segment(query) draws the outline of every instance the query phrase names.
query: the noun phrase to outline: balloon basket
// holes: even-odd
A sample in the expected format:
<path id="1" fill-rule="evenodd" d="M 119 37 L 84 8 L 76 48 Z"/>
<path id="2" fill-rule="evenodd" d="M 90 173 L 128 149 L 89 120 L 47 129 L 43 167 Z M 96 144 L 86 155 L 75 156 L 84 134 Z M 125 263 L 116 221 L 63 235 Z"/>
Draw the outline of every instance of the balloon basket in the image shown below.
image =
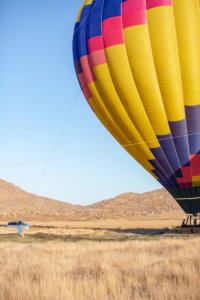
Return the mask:
<path id="1" fill-rule="evenodd" d="M 184 218 L 180 227 L 177 227 L 177 229 L 191 229 L 191 233 L 195 233 L 194 232 L 195 227 L 199 233 L 200 231 L 200 214 L 194 214 L 196 215 L 188 214 L 186 218 L 185 219 Z"/>

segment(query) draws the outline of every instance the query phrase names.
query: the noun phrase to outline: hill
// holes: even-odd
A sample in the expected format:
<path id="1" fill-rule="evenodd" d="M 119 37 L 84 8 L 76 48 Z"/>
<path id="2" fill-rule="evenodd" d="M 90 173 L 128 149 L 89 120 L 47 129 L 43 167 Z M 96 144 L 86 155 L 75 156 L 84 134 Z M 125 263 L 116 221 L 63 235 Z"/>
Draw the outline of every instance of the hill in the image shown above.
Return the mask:
<path id="1" fill-rule="evenodd" d="M 183 214 L 178 205 L 168 192 L 163 189 L 141 194 L 131 193 L 122 194 L 116 197 L 86 206 L 75 205 L 31 194 L 12 184 L 2 180 L 0 180 L 0 219 L 15 218 L 19 218 L 23 216 L 27 219 L 43 218 L 56 219 L 79 220 L 104 219 L 113 218 L 119 218 L 121 219 L 126 218 L 151 217 L 155 218 L 158 216 L 167 214 L 167 217 L 173 216 L 180 216 Z"/>
<path id="2" fill-rule="evenodd" d="M 100 216 L 106 217 L 106 215 L 112 215 L 118 217 L 140 217 L 138 216 L 144 217 L 148 216 L 154 217 L 161 214 L 166 213 L 170 213 L 174 215 L 175 212 L 178 215 L 182 214 L 182 211 L 177 203 L 165 189 L 161 189 L 150 192 L 138 194 L 136 193 L 128 193 L 122 194 L 114 198 L 106 200 L 87 206 L 88 213 L 92 214 L 97 214 Z"/>
<path id="3" fill-rule="evenodd" d="M 0 217 L 10 216 L 13 217 L 22 217 L 20 216 L 29 217 L 33 217 L 45 215 L 46 216 L 65 214 L 69 212 L 72 213 L 77 210 L 78 210 L 79 206 L 74 205 L 67 203 L 39 196 L 31 194 L 12 184 L 2 180 L 0 180 Z"/>

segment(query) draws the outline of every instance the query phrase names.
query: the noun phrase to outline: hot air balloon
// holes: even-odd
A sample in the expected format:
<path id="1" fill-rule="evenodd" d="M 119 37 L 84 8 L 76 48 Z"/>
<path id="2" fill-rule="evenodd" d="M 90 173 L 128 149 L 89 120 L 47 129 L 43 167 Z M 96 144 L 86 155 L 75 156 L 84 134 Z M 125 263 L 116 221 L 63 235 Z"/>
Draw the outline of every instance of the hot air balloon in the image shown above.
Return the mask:
<path id="1" fill-rule="evenodd" d="M 73 54 L 76 73 L 83 93 L 92 110 L 105 127 L 136 161 L 140 164 L 157 180 L 165 187 L 187 214 L 197 214 L 200 210 L 200 15 L 199 0 L 85 0 L 78 15 L 75 26 L 73 40 Z"/>

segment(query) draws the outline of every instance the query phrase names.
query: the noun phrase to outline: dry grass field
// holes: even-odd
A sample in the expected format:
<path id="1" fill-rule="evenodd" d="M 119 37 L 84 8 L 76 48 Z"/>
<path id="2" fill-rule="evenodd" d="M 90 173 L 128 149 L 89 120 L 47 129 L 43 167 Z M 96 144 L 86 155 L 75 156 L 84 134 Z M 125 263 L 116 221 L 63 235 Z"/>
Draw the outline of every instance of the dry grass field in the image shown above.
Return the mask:
<path id="1" fill-rule="evenodd" d="M 42 197 L 32 195 L 9 183 L 0 180 L 0 300 L 145 300 L 176 300 L 200 299 L 199 292 L 200 254 L 200 227 L 195 229 L 192 235 L 189 229 L 180 230 L 172 227 L 180 224 L 185 216 L 173 199 L 163 190 L 159 190 L 142 194 L 127 193 L 101 202 L 86 206 L 74 205 Z M 30 229 L 25 231 L 24 239 L 19 236 L 16 228 L 6 228 L 7 221 L 18 221 L 23 215 L 24 221 L 31 225 Z M 165 235 L 153 235 L 160 232 L 166 232 Z"/>
<path id="2" fill-rule="evenodd" d="M 174 226 L 181 225 L 182 219 L 180 218 L 172 219 L 168 219 L 163 217 L 159 219 L 146 218 L 132 219 L 115 219 L 97 220 L 75 221 L 62 220 L 58 221 L 36 221 L 25 219 L 25 221 L 32 227 L 28 230 L 25 229 L 25 234 L 32 235 L 39 233 L 54 235 L 64 236 L 69 235 L 78 236 L 82 235 L 95 236 L 104 236 L 108 234 L 120 234 L 148 232 L 165 230 L 166 227 L 170 229 Z M 17 229 L 13 228 L 6 228 L 5 226 L 10 220 L 5 221 L 0 221 L 0 234 L 12 234 L 17 232 Z"/>
<path id="3" fill-rule="evenodd" d="M 34 300 L 40 299 L 45 300 L 103 300 L 110 299 L 125 300 L 156 299 L 160 300 L 199 299 L 200 247 L 200 237 L 185 239 L 155 239 L 139 241 L 111 242 L 93 242 L 85 241 L 73 243 L 71 242 L 66 243 L 58 240 L 44 243 L 26 243 L 0 242 L 0 264 L 1 268 L 0 277 L 0 299 L 5 300 Z"/>

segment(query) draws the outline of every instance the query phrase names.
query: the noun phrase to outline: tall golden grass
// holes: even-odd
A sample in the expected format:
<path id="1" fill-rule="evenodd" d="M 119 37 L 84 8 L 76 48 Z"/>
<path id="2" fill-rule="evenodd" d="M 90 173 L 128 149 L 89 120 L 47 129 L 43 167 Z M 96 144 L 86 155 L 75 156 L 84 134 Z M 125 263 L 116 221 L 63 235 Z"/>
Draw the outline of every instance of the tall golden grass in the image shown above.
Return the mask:
<path id="1" fill-rule="evenodd" d="M 163 239 L 148 241 L 106 242 L 89 242 L 65 243 L 60 241 L 34 244 L 6 243 L 0 243 L 0 299 L 7 300 L 35 300 L 39 299 L 46 300 L 96 300 L 115 299 L 119 300 L 140 299 L 172 300 L 181 299 L 200 299 L 199 292 L 200 262 L 200 238 L 195 238 L 184 240 L 177 240 Z"/>

